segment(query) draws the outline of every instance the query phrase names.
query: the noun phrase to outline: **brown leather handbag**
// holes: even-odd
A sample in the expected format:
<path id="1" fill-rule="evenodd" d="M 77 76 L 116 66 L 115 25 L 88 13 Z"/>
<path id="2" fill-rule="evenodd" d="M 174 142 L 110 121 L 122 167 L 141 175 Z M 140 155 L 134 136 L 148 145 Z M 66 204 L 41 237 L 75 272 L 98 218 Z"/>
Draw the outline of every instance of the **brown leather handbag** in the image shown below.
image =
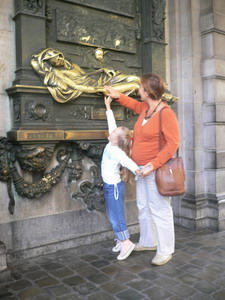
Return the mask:
<path id="1" fill-rule="evenodd" d="M 175 196 L 182 195 L 186 192 L 186 188 L 185 181 L 186 180 L 183 162 L 182 157 L 177 157 L 169 159 L 162 167 L 161 167 L 156 170 L 156 176 L 155 178 L 157 187 L 160 194 L 164 196 Z M 165 108 L 162 108 L 159 114 L 159 128 L 160 132 L 159 141 L 159 150 L 163 149 L 162 148 L 162 110 Z"/>

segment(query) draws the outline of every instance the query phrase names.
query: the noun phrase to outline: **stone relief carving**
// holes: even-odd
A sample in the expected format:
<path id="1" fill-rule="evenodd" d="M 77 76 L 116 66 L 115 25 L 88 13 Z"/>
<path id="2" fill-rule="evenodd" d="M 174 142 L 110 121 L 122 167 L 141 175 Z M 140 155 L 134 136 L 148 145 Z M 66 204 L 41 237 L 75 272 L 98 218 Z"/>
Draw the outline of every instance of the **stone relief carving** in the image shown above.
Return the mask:
<path id="1" fill-rule="evenodd" d="M 72 181 L 78 181 L 81 177 L 83 173 L 83 169 L 82 160 L 84 158 L 84 154 L 76 143 L 74 143 L 74 149 L 71 155 L 71 157 L 69 161 L 67 166 L 68 174 L 68 179 L 67 181 L 69 185 Z"/>
<path id="2" fill-rule="evenodd" d="M 53 186 L 59 182 L 66 167 L 69 160 L 71 154 L 71 150 L 67 147 L 66 149 L 60 149 L 57 153 L 57 159 L 59 163 L 57 166 L 50 171 L 44 174 L 41 178 L 41 179 L 36 182 L 32 182 L 32 183 L 25 181 L 22 177 L 18 172 L 15 166 L 15 164 L 11 163 L 10 164 L 10 169 L 13 182 L 16 190 L 19 195 L 30 199 L 37 198 L 39 198 L 52 189 Z"/>
<path id="3" fill-rule="evenodd" d="M 103 182 L 101 177 L 100 164 L 101 158 L 105 144 L 97 144 L 95 145 L 90 143 L 84 142 L 79 142 L 79 146 L 84 152 L 87 157 L 91 158 L 95 165 L 90 167 L 90 171 L 92 175 L 93 181 L 87 181 L 87 180 L 80 182 L 79 186 L 80 192 L 72 195 L 73 200 L 82 199 L 87 206 L 87 209 L 91 211 L 95 209 L 101 211 L 105 210 L 105 206 L 103 186 Z"/>
<path id="4" fill-rule="evenodd" d="M 49 164 L 52 158 L 54 151 L 54 147 L 56 146 L 34 145 L 22 145 L 20 146 L 15 146 L 15 157 L 17 161 L 18 161 L 20 166 L 23 170 L 40 172 L 45 170 Z"/>
<path id="5" fill-rule="evenodd" d="M 90 115 L 91 107 L 83 106 L 85 107 L 78 106 L 76 107 L 74 107 L 72 112 L 69 112 L 69 114 L 73 116 L 76 119 L 81 119 L 86 120 L 90 119 L 91 113 Z"/>
<path id="6" fill-rule="evenodd" d="M 93 0 L 85 0 L 87 1 L 79 0 L 65 0 L 63 1 L 74 3 L 99 9 L 107 11 L 112 11 L 117 13 L 117 14 L 134 16 L 135 10 L 135 1 L 131 0 L 113 0 L 115 1 L 109 0 L 95 0 L 93 5 Z"/>
<path id="7" fill-rule="evenodd" d="M 47 103 L 43 101 L 39 101 L 31 102 L 29 99 L 25 104 L 25 116 L 26 120 L 40 120 L 44 121 L 51 118 L 51 115 L 49 114 L 50 110 L 50 105 Z"/>
<path id="8" fill-rule="evenodd" d="M 71 196 L 74 199 L 81 199 L 87 206 L 87 210 L 104 210 L 104 200 L 103 185 L 100 170 L 100 158 L 103 151 L 104 145 L 94 145 L 85 142 L 68 144 L 64 147 L 60 148 L 56 153 L 56 158 L 58 162 L 58 165 L 47 172 L 45 172 L 53 156 L 55 145 L 48 146 L 44 145 L 20 145 L 14 146 L 4 137 L 0 137 L 0 181 L 3 181 L 7 183 L 8 193 L 10 199 L 8 208 L 10 213 L 13 214 L 15 204 L 14 195 L 12 191 L 12 184 L 13 184 L 18 195 L 31 199 L 36 199 L 41 197 L 51 190 L 62 178 L 64 171 L 67 170 L 68 174 L 68 184 L 81 179 L 83 172 L 82 160 L 85 156 L 90 158 L 95 165 L 90 166 L 91 179 L 78 182 L 79 191 Z M 16 162 L 18 163 L 21 169 L 31 172 L 31 174 L 35 174 L 39 179 L 35 181 L 28 181 L 23 178 L 23 172 L 19 172 Z"/>
<path id="9" fill-rule="evenodd" d="M 23 5 L 24 9 L 29 11 L 33 13 L 34 14 L 36 14 L 43 6 L 43 0 L 23 0 Z"/>
<path id="10" fill-rule="evenodd" d="M 152 6 L 153 10 L 152 11 L 153 29 L 153 37 L 158 40 L 163 41 L 164 37 L 164 23 L 165 15 L 164 10 L 165 12 L 166 1 L 164 0 L 152 0 Z"/>
<path id="11" fill-rule="evenodd" d="M 99 180 L 99 178 L 96 173 L 98 173 L 97 169 L 99 169 L 95 166 L 92 166 L 90 170 L 93 174 L 94 181 L 92 182 L 88 181 L 84 181 L 80 183 L 79 187 L 81 192 L 72 195 L 72 196 L 74 200 L 81 199 L 82 199 L 87 206 L 87 209 L 90 211 L 96 210 L 103 211 L 105 210 L 105 202 L 104 197 L 103 184 L 102 180 Z"/>
<path id="12" fill-rule="evenodd" d="M 15 100 L 13 106 L 14 104 L 14 121 L 19 121 L 20 119 L 20 110 L 21 108 L 20 101 L 17 99 Z"/>
<path id="13" fill-rule="evenodd" d="M 56 28 L 57 40 L 67 42 L 98 47 L 105 47 L 107 44 L 107 48 L 120 51 L 124 51 L 130 53 L 136 53 L 136 29 L 130 20 L 125 19 L 106 15 L 103 14 L 99 15 L 92 14 L 91 17 L 86 10 L 80 7 L 76 7 L 78 8 L 72 12 L 60 9 L 56 9 L 55 13 L 56 15 Z"/>

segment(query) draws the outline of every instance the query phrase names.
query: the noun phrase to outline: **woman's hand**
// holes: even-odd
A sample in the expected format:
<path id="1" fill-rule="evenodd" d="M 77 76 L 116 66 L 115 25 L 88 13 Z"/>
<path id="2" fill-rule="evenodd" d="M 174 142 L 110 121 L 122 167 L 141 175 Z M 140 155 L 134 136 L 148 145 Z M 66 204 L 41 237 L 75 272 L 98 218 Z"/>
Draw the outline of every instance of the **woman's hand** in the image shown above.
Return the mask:
<path id="1" fill-rule="evenodd" d="M 107 95 L 108 96 L 114 99 L 116 99 L 120 97 L 120 92 L 113 88 L 114 87 L 109 86 L 105 86 L 106 91 Z"/>
<path id="2" fill-rule="evenodd" d="M 107 111 L 108 110 L 112 109 L 111 108 L 111 103 L 113 100 L 114 99 L 108 96 L 107 98 L 105 95 L 104 100 Z"/>
<path id="3" fill-rule="evenodd" d="M 152 163 L 151 162 L 147 164 L 143 167 L 142 172 L 142 177 L 144 177 L 150 175 L 154 169 Z"/>

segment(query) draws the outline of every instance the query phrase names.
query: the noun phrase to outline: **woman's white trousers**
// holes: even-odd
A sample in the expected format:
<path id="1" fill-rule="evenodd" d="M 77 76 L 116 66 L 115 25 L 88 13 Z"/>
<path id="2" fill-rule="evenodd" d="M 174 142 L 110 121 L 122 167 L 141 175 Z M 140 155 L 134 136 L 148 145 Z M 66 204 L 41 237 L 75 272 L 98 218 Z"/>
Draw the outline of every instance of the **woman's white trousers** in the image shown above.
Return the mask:
<path id="1" fill-rule="evenodd" d="M 174 228 L 173 213 L 171 205 L 171 198 L 160 195 L 157 188 L 155 181 L 155 171 L 148 176 L 142 178 L 138 176 L 137 183 L 137 204 L 139 212 L 140 238 L 139 243 L 143 246 L 148 247 L 157 246 L 157 254 L 169 255 L 174 252 L 175 237 L 174 236 Z"/>

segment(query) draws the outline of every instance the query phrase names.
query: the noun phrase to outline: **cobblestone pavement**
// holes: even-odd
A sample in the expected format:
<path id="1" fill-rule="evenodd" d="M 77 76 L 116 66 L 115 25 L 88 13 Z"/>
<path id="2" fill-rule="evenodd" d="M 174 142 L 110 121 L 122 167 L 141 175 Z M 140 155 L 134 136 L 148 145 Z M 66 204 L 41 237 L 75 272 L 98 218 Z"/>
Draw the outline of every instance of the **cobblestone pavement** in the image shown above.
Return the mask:
<path id="1" fill-rule="evenodd" d="M 116 299 L 137 300 L 142 299 L 165 300 L 192 300 L 225 299 L 225 232 L 217 233 L 213 232 L 194 232 L 177 226 L 176 231 L 176 251 L 171 261 L 162 266 L 151 266 L 150 261 L 155 252 L 146 251 L 140 252 L 133 252 L 124 262 L 116 259 L 117 254 L 111 251 L 114 241 L 109 241 L 59 252 L 22 261 L 12 266 L 12 278 L 8 281 L 0 284 L 0 299 L 8 300 L 21 299 L 30 299 L 41 300 L 54 299 L 69 300 L 73 299 L 80 300 L 109 300 Z M 132 239 L 135 243 L 139 238 L 135 234 Z"/>

